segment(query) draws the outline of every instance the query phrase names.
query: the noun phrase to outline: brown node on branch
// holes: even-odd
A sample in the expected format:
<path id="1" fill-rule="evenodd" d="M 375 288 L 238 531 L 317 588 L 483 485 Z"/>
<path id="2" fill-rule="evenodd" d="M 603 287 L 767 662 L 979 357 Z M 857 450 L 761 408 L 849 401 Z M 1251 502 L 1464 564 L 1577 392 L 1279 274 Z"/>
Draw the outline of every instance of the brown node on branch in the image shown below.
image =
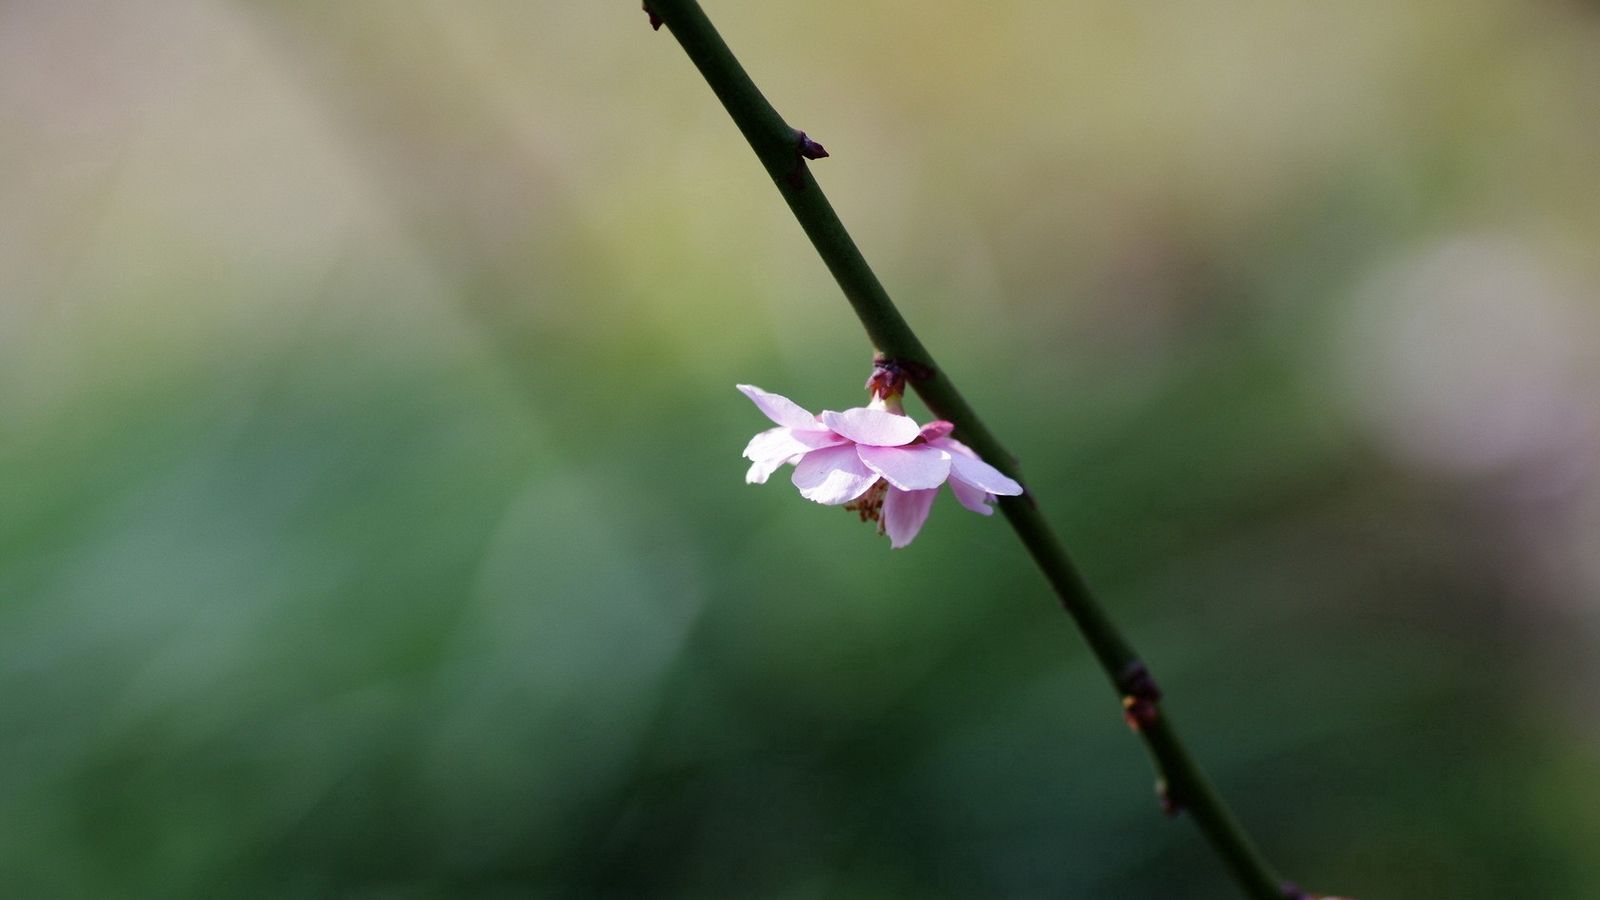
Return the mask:
<path id="1" fill-rule="evenodd" d="M 794 166 L 788 176 L 789 183 L 797 189 L 805 187 L 804 173 L 805 169 L 805 160 L 814 160 L 830 156 L 825 148 L 819 143 L 813 140 L 803 131 L 795 131 L 795 155 Z"/>
<path id="2" fill-rule="evenodd" d="M 1163 695 L 1147 666 L 1140 660 L 1132 660 L 1123 667 L 1116 677 L 1116 686 L 1122 695 L 1156 703 L 1160 701 Z"/>
<path id="3" fill-rule="evenodd" d="M 1130 696 L 1125 696 L 1122 700 L 1125 723 L 1135 732 L 1141 732 L 1156 722 L 1159 717 L 1159 707 L 1153 702 Z"/>
<path id="4" fill-rule="evenodd" d="M 892 374 L 902 384 L 909 381 L 925 381 L 935 376 L 935 368 L 913 360 L 888 357 L 881 353 L 876 353 L 873 361 L 875 378 L 882 371 Z M 869 378 L 869 389 L 872 382 Z"/>
<path id="5" fill-rule="evenodd" d="M 1126 665 L 1116 678 L 1116 685 L 1121 693 L 1125 721 L 1132 730 L 1139 732 L 1155 723 L 1159 717 L 1159 702 L 1162 698 L 1162 693 L 1148 669 L 1141 661 L 1135 660 Z"/>
<path id="6" fill-rule="evenodd" d="M 658 31 L 661 27 L 663 22 L 660 18 L 650 7 L 648 3 L 642 3 L 642 10 L 647 13 L 652 29 Z"/>
<path id="7" fill-rule="evenodd" d="M 1156 783 L 1156 791 L 1163 814 L 1171 819 L 1181 813 L 1183 809 L 1182 803 L 1165 779 L 1158 779 Z"/>
<path id="8" fill-rule="evenodd" d="M 799 131 L 797 139 L 797 153 L 806 159 L 815 160 L 829 156 L 827 150 L 819 143 L 812 139 L 803 131 Z"/>

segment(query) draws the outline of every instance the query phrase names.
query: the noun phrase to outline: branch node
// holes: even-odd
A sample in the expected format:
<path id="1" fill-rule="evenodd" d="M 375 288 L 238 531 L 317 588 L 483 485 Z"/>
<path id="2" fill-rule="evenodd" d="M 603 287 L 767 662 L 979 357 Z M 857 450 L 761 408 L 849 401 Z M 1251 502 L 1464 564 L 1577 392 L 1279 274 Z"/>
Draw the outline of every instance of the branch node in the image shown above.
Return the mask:
<path id="1" fill-rule="evenodd" d="M 934 377 L 936 370 L 931 366 L 912 360 L 888 357 L 880 352 L 874 355 L 872 373 L 866 384 L 866 389 L 881 396 L 899 395 L 908 382 L 926 381 Z"/>
<path id="2" fill-rule="evenodd" d="M 1121 694 L 1125 721 L 1132 730 L 1139 732 L 1155 723 L 1160 716 L 1159 703 L 1163 695 L 1146 665 L 1141 660 L 1132 660 L 1116 675 L 1116 685 Z"/>
<path id="3" fill-rule="evenodd" d="M 1116 686 L 1122 694 L 1155 703 L 1163 699 L 1163 694 L 1147 666 L 1141 660 L 1135 659 L 1126 664 L 1116 675 Z"/>
<path id="4" fill-rule="evenodd" d="M 1180 799 L 1165 779 L 1158 779 L 1156 783 L 1156 792 L 1163 814 L 1169 818 L 1174 818 L 1182 812 L 1184 807 Z"/>
<path id="5" fill-rule="evenodd" d="M 798 131 L 797 136 L 797 151 L 800 156 L 810 160 L 815 160 L 828 157 L 829 153 L 821 144 L 812 139 L 803 131 Z"/>
<path id="6" fill-rule="evenodd" d="M 804 173 L 806 160 L 816 160 L 830 156 L 821 144 L 812 139 L 803 131 L 796 130 L 794 134 L 795 148 L 795 154 L 794 166 L 788 177 L 788 181 L 793 187 L 800 189 L 805 187 Z"/>
<path id="7" fill-rule="evenodd" d="M 653 30 L 658 31 L 663 24 L 663 20 L 650 8 L 648 1 L 642 4 L 643 11 L 648 15 L 649 22 Z"/>
<path id="8" fill-rule="evenodd" d="M 1124 722 L 1136 733 L 1140 733 L 1155 723 L 1159 717 L 1159 707 L 1154 703 L 1127 695 L 1122 700 Z"/>

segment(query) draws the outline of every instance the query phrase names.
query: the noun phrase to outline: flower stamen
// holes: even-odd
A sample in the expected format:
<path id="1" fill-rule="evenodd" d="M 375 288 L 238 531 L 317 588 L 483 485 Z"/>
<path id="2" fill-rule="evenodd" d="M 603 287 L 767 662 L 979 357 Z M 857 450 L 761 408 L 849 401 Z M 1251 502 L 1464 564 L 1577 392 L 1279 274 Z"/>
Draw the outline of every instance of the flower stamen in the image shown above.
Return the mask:
<path id="1" fill-rule="evenodd" d="M 862 522 L 880 522 L 881 532 L 881 512 L 888 488 L 887 482 L 880 480 L 854 501 L 844 504 L 843 509 L 858 513 Z"/>

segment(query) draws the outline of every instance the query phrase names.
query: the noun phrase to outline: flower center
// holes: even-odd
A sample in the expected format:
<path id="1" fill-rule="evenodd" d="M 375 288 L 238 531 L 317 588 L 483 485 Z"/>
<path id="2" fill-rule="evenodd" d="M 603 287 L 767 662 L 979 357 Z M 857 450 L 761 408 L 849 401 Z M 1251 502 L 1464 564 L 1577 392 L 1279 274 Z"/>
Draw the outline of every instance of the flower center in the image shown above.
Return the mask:
<path id="1" fill-rule="evenodd" d="M 880 520 L 882 507 L 888 488 L 887 482 L 880 479 L 862 495 L 856 499 L 845 504 L 843 508 L 858 513 L 861 521 L 866 522 L 871 521 L 876 522 Z"/>

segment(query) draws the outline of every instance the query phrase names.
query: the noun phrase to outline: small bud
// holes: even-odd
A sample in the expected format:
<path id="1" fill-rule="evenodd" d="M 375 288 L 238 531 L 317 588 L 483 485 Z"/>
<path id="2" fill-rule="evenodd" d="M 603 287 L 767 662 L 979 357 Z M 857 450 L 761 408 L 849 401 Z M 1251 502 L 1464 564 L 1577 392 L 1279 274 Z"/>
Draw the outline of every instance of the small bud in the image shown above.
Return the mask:
<path id="1" fill-rule="evenodd" d="M 1182 812 L 1183 807 L 1164 779 L 1159 779 L 1156 784 L 1156 791 L 1163 814 L 1170 818 L 1174 818 Z"/>
<path id="2" fill-rule="evenodd" d="M 647 2 L 642 4 L 642 9 L 647 13 L 652 29 L 658 31 L 661 27 L 663 22 L 656 13 L 652 10 Z"/>
<path id="3" fill-rule="evenodd" d="M 1117 676 L 1117 686 L 1123 695 L 1155 703 L 1159 702 L 1163 695 L 1148 668 L 1142 661 L 1134 660 L 1127 664 Z"/>
<path id="4" fill-rule="evenodd" d="M 799 131 L 797 139 L 799 155 L 812 161 L 830 156 L 823 146 L 809 137 L 805 132 Z"/>
<path id="5" fill-rule="evenodd" d="M 1117 675 L 1116 684 L 1121 693 L 1125 721 L 1132 730 L 1139 732 L 1153 725 L 1160 716 L 1159 704 L 1163 695 L 1148 669 L 1141 661 L 1133 660 Z"/>
<path id="6" fill-rule="evenodd" d="M 1125 696 L 1122 700 L 1125 723 L 1136 733 L 1142 731 L 1155 723 L 1159 717 L 1159 708 L 1155 703 L 1145 699 L 1132 696 Z"/>

